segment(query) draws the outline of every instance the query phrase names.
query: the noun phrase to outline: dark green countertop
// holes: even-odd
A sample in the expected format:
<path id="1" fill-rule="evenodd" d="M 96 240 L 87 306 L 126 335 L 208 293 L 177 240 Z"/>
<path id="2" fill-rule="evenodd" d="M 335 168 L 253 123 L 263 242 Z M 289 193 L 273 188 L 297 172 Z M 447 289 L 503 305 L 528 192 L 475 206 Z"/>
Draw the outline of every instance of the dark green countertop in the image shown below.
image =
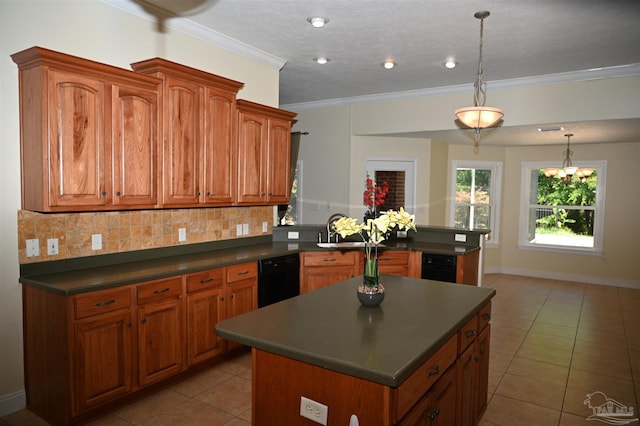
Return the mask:
<path id="1" fill-rule="evenodd" d="M 386 290 L 385 300 L 379 308 L 362 307 L 356 297 L 356 289 L 362 278 L 357 277 L 223 321 L 216 326 L 219 336 L 256 348 L 318 366 L 393 387 L 397 387 L 432 355 L 496 294 L 493 289 L 384 275 L 382 279 Z"/>
<path id="2" fill-rule="evenodd" d="M 189 273 L 246 262 L 255 261 L 303 251 L 328 251 L 329 249 L 319 248 L 315 242 L 271 242 L 268 238 L 260 237 L 253 239 L 246 239 L 245 245 L 226 241 L 195 245 L 197 249 L 191 253 L 186 246 L 175 249 L 153 250 L 107 255 L 100 259 L 92 257 L 67 261 L 45 262 L 39 265 L 22 265 L 19 281 L 24 284 L 40 288 L 66 296 Z M 387 244 L 389 250 L 415 250 L 438 254 L 461 255 L 480 248 L 437 243 L 413 242 L 409 240 L 398 240 Z"/>

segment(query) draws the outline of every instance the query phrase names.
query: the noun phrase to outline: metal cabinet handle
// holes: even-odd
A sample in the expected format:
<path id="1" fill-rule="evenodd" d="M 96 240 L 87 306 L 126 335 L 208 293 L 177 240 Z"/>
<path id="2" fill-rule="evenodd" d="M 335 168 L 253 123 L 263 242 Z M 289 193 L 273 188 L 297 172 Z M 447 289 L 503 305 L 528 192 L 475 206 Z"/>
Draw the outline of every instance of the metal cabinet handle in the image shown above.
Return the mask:
<path id="1" fill-rule="evenodd" d="M 334 262 L 337 260 L 334 258 L 326 258 L 328 259 L 324 259 L 323 262 Z"/>
<path id="2" fill-rule="evenodd" d="M 234 299 L 235 295 L 236 294 L 231 294 L 230 297 L 232 299 Z"/>
<path id="3" fill-rule="evenodd" d="M 143 318 L 141 321 L 141 323 L 145 324 L 147 322 L 146 318 Z"/>
<path id="4" fill-rule="evenodd" d="M 491 319 L 491 314 L 489 313 L 485 313 L 483 316 L 483 320 L 488 321 Z"/>
<path id="5" fill-rule="evenodd" d="M 157 289 L 152 292 L 155 294 L 159 294 L 164 293 L 170 290 L 170 288 L 166 287 L 168 288 L 161 289 Z"/>
<path id="6" fill-rule="evenodd" d="M 471 330 L 469 330 L 468 332 L 467 330 L 466 337 L 469 338 L 470 338 L 474 336 L 475 335 L 475 331 Z"/>
<path id="7" fill-rule="evenodd" d="M 246 271 L 238 272 L 237 275 L 246 275 L 250 272 L 247 270 Z"/>
<path id="8" fill-rule="evenodd" d="M 95 305 L 96 307 L 100 307 L 112 304 L 116 302 L 116 299 L 112 299 L 110 300 L 96 303 Z"/>
<path id="9" fill-rule="evenodd" d="M 121 194 L 120 190 L 119 192 L 118 190 L 116 193 L 116 196 L 120 196 Z"/>
<path id="10" fill-rule="evenodd" d="M 214 280 L 214 278 L 210 278 L 206 279 L 200 280 L 200 284 L 204 284 L 210 282 Z"/>
<path id="11" fill-rule="evenodd" d="M 427 377 L 431 377 L 439 374 L 440 372 L 439 365 L 436 365 L 434 370 L 430 371 L 427 373 Z"/>
<path id="12" fill-rule="evenodd" d="M 485 350 L 486 349 L 483 348 L 479 349 L 479 353 L 482 354 L 486 353 L 485 352 Z"/>

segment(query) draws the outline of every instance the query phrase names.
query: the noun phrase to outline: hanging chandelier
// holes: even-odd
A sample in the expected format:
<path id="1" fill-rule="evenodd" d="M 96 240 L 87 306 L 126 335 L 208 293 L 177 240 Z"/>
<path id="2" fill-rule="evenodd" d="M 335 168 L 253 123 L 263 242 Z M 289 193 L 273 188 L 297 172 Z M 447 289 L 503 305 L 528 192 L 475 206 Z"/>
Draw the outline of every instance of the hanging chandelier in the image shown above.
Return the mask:
<path id="1" fill-rule="evenodd" d="M 476 80 L 474 83 L 474 106 L 457 109 L 455 113 L 458 120 L 468 127 L 475 130 L 474 143 L 474 148 L 477 153 L 480 140 L 480 131 L 493 125 L 503 118 L 504 114 L 502 110 L 498 108 L 490 107 L 485 107 L 486 93 L 486 83 L 483 78 L 483 21 L 491 14 L 487 11 L 475 12 L 474 17 L 480 20 L 480 38 L 478 67 Z"/>
<path id="2" fill-rule="evenodd" d="M 573 166 L 571 157 L 573 153 L 570 148 L 570 138 L 575 134 L 570 133 L 563 135 L 567 137 L 567 148 L 564 152 L 564 158 L 562 168 L 546 168 L 542 170 L 546 177 L 551 177 L 558 176 L 566 186 L 570 183 L 574 175 L 582 180 L 587 178 L 593 173 L 594 169 L 590 168 L 580 168 Z"/>

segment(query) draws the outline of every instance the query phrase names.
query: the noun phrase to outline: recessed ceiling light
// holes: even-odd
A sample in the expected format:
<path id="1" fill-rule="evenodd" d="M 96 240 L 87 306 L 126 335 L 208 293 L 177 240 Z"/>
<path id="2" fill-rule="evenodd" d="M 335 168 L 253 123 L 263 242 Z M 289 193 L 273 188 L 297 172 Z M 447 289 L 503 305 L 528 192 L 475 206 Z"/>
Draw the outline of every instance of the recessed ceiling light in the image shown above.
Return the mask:
<path id="1" fill-rule="evenodd" d="M 456 67 L 457 63 L 453 58 L 448 58 L 444 64 L 446 68 L 451 69 Z"/>
<path id="2" fill-rule="evenodd" d="M 396 63 L 392 60 L 387 60 L 381 64 L 385 69 L 391 69 L 395 67 L 396 65 Z"/>
<path id="3" fill-rule="evenodd" d="M 322 57 L 313 58 L 315 59 L 313 60 L 319 64 L 325 64 L 329 62 L 331 60 L 328 58 L 324 57 L 320 56 Z"/>
<path id="4" fill-rule="evenodd" d="M 330 21 L 326 18 L 322 17 L 311 17 L 307 18 L 307 20 L 312 26 L 316 28 L 320 28 L 327 24 Z"/>

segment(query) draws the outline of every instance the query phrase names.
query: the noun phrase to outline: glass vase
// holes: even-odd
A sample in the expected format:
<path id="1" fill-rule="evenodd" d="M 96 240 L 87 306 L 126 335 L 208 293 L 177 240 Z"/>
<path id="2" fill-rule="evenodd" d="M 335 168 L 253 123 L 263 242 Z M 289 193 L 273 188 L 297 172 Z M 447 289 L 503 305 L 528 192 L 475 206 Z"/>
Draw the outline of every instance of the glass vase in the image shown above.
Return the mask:
<path id="1" fill-rule="evenodd" d="M 381 304 L 384 299 L 384 288 L 380 280 L 378 265 L 378 254 L 377 245 L 368 242 L 365 247 L 363 282 L 358 286 L 357 293 L 358 298 L 361 304 L 365 306 L 377 306 Z"/>

